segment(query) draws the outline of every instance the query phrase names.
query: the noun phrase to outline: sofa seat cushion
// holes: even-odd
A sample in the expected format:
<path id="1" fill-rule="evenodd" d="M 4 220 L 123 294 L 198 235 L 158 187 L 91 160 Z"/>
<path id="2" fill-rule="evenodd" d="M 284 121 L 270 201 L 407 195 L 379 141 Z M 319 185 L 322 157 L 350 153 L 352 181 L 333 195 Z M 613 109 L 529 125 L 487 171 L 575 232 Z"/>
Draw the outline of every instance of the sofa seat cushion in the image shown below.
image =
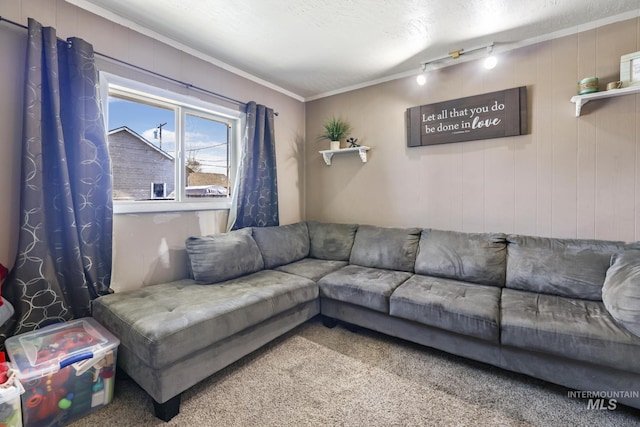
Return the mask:
<path id="1" fill-rule="evenodd" d="M 447 279 L 420 275 L 416 274 L 401 285 L 393 292 L 390 298 L 390 315 L 457 333 L 499 343 L 500 287 L 480 285 Z"/>
<path id="2" fill-rule="evenodd" d="M 276 270 L 308 278 L 316 282 L 324 276 L 337 270 L 347 265 L 347 261 L 324 260 L 311 258 L 304 258 L 304 259 L 288 264 L 275 268 Z"/>
<path id="3" fill-rule="evenodd" d="M 310 243 L 310 249 L 309 256 L 318 259 L 348 261 L 349 259 L 358 226 L 353 224 L 324 223 L 313 221 L 307 221 Z"/>
<path id="4" fill-rule="evenodd" d="M 357 230 L 348 263 L 368 267 L 409 272 L 413 272 L 421 232 L 420 228 L 389 228 L 365 225 L 360 225 Z"/>
<path id="5" fill-rule="evenodd" d="M 103 296 L 93 302 L 92 315 L 121 340 L 122 344 L 153 368 L 163 368 L 178 360 L 298 305 L 318 298 L 318 286 L 312 281 L 302 277 L 272 270 L 264 270 L 253 274 L 214 285 L 200 285 L 191 280 L 183 280 L 146 287 L 136 290 Z"/>
<path id="6" fill-rule="evenodd" d="M 349 265 L 325 276 L 318 281 L 320 296 L 349 303 L 389 314 L 389 297 L 395 289 L 412 276 L 412 273 L 351 265 Z"/>
<path id="7" fill-rule="evenodd" d="M 506 283 L 507 288 L 533 292 L 537 292 L 565 297 L 601 301 L 602 287 L 612 254 L 614 254 L 630 247 L 625 242 L 581 239 L 567 239 L 509 235 Z"/>
<path id="8" fill-rule="evenodd" d="M 441 277 L 485 285 L 503 287 L 505 282 L 507 249 L 506 235 L 501 233 L 470 233 L 429 229 L 424 229 L 419 242 L 419 248 L 415 263 L 415 273 L 427 276 Z"/>
<path id="9" fill-rule="evenodd" d="M 298 223 L 280 226 L 260 227 L 252 227 L 252 234 L 262 255 L 265 269 L 272 269 L 276 267 L 296 261 L 308 256 L 310 246 L 308 229 L 305 222 Z"/>
<path id="10" fill-rule="evenodd" d="M 502 345 L 551 354 L 562 357 L 634 372 L 640 373 L 640 339 L 619 327 L 607 311 L 602 302 L 597 301 L 581 300 L 515 290 L 503 289 L 501 304 L 501 341 Z"/>

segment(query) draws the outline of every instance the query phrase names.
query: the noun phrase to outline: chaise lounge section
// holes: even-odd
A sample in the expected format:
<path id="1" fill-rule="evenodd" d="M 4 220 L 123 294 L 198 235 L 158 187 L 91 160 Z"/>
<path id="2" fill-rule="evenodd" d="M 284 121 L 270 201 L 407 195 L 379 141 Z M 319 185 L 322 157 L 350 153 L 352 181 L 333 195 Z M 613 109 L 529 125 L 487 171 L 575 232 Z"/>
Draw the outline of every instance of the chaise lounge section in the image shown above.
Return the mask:
<path id="1" fill-rule="evenodd" d="M 218 235 L 189 238 L 186 243 L 193 278 L 100 297 L 93 304 L 93 316 L 121 340 L 118 363 L 154 400 L 156 416 L 167 421 L 179 412 L 180 393 L 270 341 L 320 313 L 326 326 L 342 321 L 579 390 L 640 391 L 640 363 L 636 356 L 640 348 L 640 245 L 609 241 L 559 239 L 492 233 L 470 233 L 418 228 L 387 228 L 368 225 L 336 224 L 308 221 L 284 226 L 246 229 Z M 618 402 L 640 408 L 638 394 L 619 398 Z"/>
<path id="2" fill-rule="evenodd" d="M 227 234 L 188 239 L 187 246 L 190 255 L 193 278 L 146 287 L 135 291 L 112 294 L 95 300 L 92 306 L 92 314 L 102 325 L 122 338 L 119 350 L 118 365 L 150 395 L 154 402 L 155 413 L 158 418 L 168 421 L 179 412 L 180 393 L 216 372 L 318 314 L 319 310 L 318 287 L 314 281 L 300 276 L 264 268 L 263 257 L 248 228 Z"/>

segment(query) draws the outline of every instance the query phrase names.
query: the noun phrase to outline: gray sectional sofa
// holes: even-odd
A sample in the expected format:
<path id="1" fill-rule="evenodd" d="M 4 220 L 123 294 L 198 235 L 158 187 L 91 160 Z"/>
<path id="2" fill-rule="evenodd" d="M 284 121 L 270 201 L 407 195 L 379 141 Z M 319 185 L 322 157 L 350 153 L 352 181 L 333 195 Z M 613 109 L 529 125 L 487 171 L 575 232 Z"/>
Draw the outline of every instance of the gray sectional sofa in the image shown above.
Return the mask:
<path id="1" fill-rule="evenodd" d="M 640 409 L 640 245 L 611 241 L 556 239 L 496 233 L 471 233 L 415 228 L 394 228 L 309 221 L 285 226 L 245 229 L 217 235 L 191 238 L 185 242 L 191 265 L 191 278 L 101 297 L 93 302 L 93 316 L 120 339 L 118 365 L 154 399 L 156 416 L 166 421 L 178 414 L 181 392 L 319 313 L 329 328 L 339 320 L 582 391 L 622 392 L 616 401 Z"/>

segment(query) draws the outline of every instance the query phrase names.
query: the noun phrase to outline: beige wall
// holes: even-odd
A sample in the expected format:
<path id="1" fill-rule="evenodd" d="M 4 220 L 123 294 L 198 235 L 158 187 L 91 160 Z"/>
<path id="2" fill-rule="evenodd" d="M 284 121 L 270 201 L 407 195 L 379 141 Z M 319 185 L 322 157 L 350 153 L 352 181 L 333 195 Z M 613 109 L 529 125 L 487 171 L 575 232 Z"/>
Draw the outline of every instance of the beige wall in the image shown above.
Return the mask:
<path id="1" fill-rule="evenodd" d="M 303 218 L 304 201 L 301 168 L 303 163 L 304 103 L 278 92 L 228 72 L 207 62 L 124 27 L 110 22 L 61 0 L 13 0 L 0 2 L 0 16 L 26 26 L 28 17 L 34 18 L 44 25 L 56 28 L 58 36 L 64 38 L 74 36 L 83 38 L 94 46 L 95 51 L 242 101 L 254 101 L 269 106 L 279 113 L 276 122 L 277 157 L 280 204 L 280 220 L 282 224 L 296 222 Z M 227 216 L 226 210 L 182 213 L 116 215 L 114 219 L 114 266 L 112 287 L 116 290 L 127 289 L 182 277 L 186 274 L 185 238 L 192 235 L 216 233 L 224 230 Z M 0 22 L 0 142 L 0 263 L 12 267 L 15 257 L 19 225 L 18 206 L 22 96 L 26 31 Z M 102 59 L 98 57 L 99 69 L 153 85 L 217 102 L 215 99 Z"/>
<path id="2" fill-rule="evenodd" d="M 308 148 L 306 158 L 307 219 L 393 226 L 417 226 L 477 232 L 496 231 L 546 236 L 632 240 L 640 240 L 640 94 L 589 102 L 584 108 L 582 116 L 577 119 L 570 99 L 576 92 L 576 82 L 582 77 L 599 76 L 602 90 L 607 82 L 618 79 L 620 55 L 640 50 L 640 19 L 633 19 L 573 35 L 525 47 L 502 54 L 498 66 L 492 71 L 485 71 L 478 60 L 436 70 L 429 74 L 427 85 L 419 87 L 413 77 L 398 80 L 307 103 L 306 124 Z M 404 113 L 406 108 L 510 88 L 527 86 L 530 132 L 523 136 L 413 148 L 406 148 Z M 339 115 L 349 120 L 360 143 L 371 147 L 368 163 L 361 163 L 356 154 L 335 156 L 332 166 L 326 166 L 316 150 L 328 148 L 328 142 L 314 142 L 325 117 Z"/>
<path id="3" fill-rule="evenodd" d="M 276 129 L 281 223 L 292 223 L 303 218 L 397 226 L 419 226 L 468 231 L 500 231 L 549 236 L 633 240 L 640 240 L 640 94 L 589 102 L 578 119 L 569 100 L 580 78 L 597 74 L 603 84 L 618 77 L 620 55 L 640 50 L 640 22 L 635 19 L 508 52 L 495 70 L 486 73 L 475 61 L 433 71 L 426 86 L 419 87 L 410 77 L 307 103 L 298 101 L 59 0 L 16 0 L 0 2 L 0 16 L 25 25 L 29 16 L 56 28 L 60 37 L 79 36 L 92 43 L 97 51 L 244 101 L 254 100 L 277 110 Z M 114 290 L 128 289 L 184 276 L 186 267 L 184 239 L 191 235 L 221 232 L 226 222 L 226 210 L 182 213 L 116 215 L 114 223 Z M 406 149 L 404 115 L 405 108 L 523 85 L 528 88 L 530 131 L 526 136 Z M 17 244 L 22 88 L 26 31 L 0 22 L 0 172 L 0 262 L 12 267 Z M 371 147 L 368 164 L 362 164 L 356 155 L 335 156 L 332 167 L 326 166 L 316 150 L 327 148 L 328 142 L 314 142 L 325 116 L 340 115 L 351 121 L 358 141 Z M 190 91 L 100 59 L 101 69 L 184 93 Z"/>

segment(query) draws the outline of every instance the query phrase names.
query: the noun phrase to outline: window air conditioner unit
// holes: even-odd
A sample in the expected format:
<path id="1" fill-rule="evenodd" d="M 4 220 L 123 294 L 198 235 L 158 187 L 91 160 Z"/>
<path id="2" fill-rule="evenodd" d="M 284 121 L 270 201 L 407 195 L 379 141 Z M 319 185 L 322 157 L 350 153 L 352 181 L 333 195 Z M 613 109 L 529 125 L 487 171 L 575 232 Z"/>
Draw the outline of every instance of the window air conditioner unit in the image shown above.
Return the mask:
<path id="1" fill-rule="evenodd" d="M 166 183 L 151 183 L 151 198 L 154 199 L 159 199 L 166 198 Z"/>

